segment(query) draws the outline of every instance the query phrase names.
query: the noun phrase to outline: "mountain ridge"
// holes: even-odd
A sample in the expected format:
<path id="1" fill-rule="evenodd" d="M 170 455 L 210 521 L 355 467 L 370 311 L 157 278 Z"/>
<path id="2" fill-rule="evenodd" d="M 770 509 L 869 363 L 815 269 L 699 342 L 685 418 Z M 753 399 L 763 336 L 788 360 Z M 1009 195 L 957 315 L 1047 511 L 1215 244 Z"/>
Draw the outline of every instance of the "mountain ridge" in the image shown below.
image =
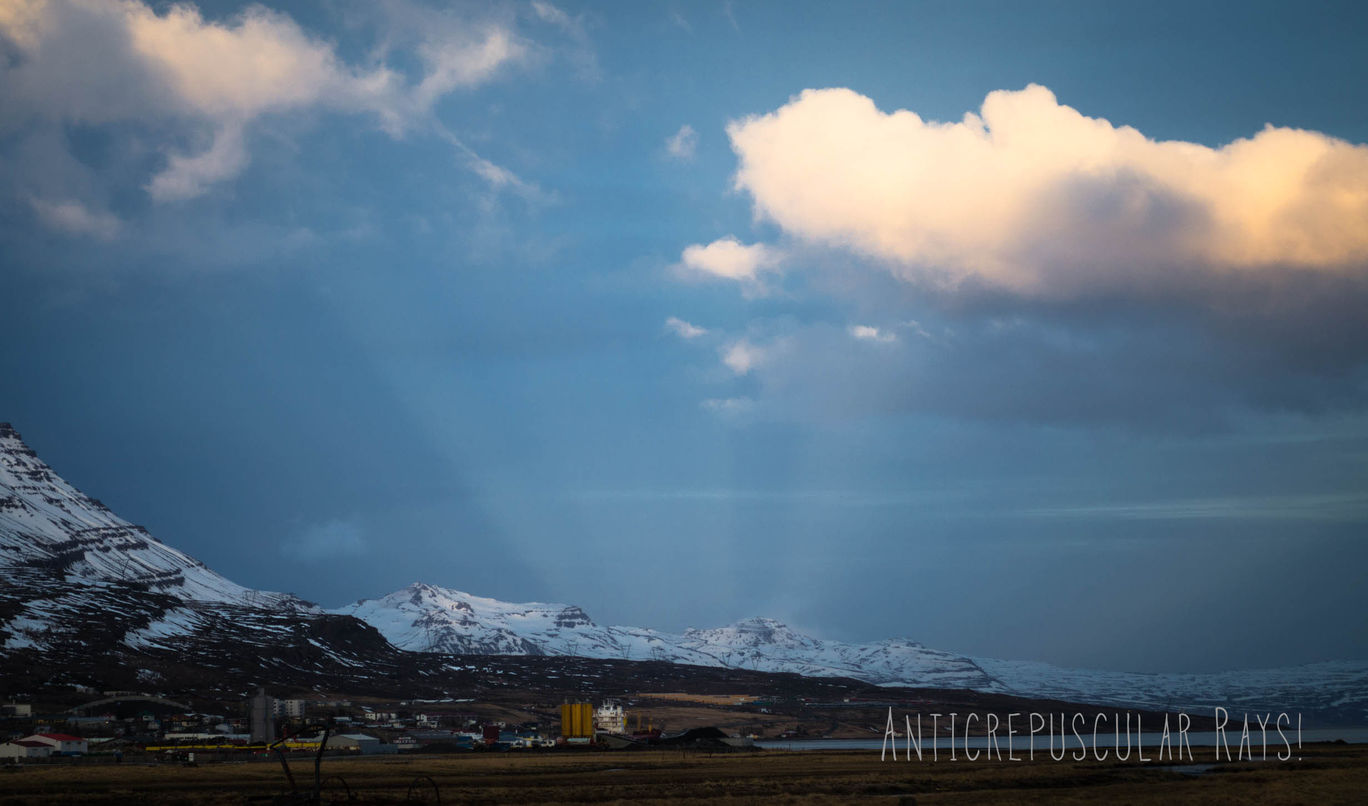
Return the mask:
<path id="1" fill-rule="evenodd" d="M 258 676 L 307 681 L 327 680 L 356 688 L 375 687 L 385 680 L 419 680 L 424 686 L 471 667 L 452 661 L 452 656 L 533 656 L 642 661 L 853 680 L 875 685 L 964 690 L 1140 707 L 1193 708 L 1235 704 L 1271 711 L 1302 709 L 1325 721 L 1368 725 L 1368 664 L 1348 661 L 1205 675 L 1146 675 L 1064 668 L 1042 663 L 973 657 L 930 648 L 904 637 L 856 644 L 810 637 L 773 618 L 753 616 L 725 626 L 668 633 L 643 627 L 600 626 L 577 604 L 511 603 L 419 582 L 382 597 L 327 610 L 288 594 L 260 591 L 239 585 L 113 513 L 99 501 L 75 489 L 47 466 L 8 423 L 0 423 L 0 620 L 0 660 L 31 671 L 46 663 L 81 665 L 94 655 L 136 671 L 138 682 L 155 684 L 165 669 L 188 667 L 231 672 L 238 681 Z"/>
<path id="2" fill-rule="evenodd" d="M 1207 710 L 1218 705 L 1273 713 L 1299 709 L 1326 721 L 1368 724 L 1368 662 L 1338 661 L 1210 673 L 1137 673 L 1068 668 L 1042 662 L 975 657 L 928 648 L 905 637 L 855 644 L 809 637 L 770 617 L 748 617 L 730 625 L 672 633 L 637 627 L 599 626 L 577 605 L 539 602 L 509 603 L 417 581 L 382 598 L 363 600 L 329 612 L 352 614 L 371 624 L 395 646 L 415 652 L 483 652 L 497 645 L 504 654 L 659 660 L 675 663 L 822 677 L 844 677 L 881 686 L 952 689 L 1133 707 Z M 574 613 L 576 617 L 556 623 L 562 613 Z"/>

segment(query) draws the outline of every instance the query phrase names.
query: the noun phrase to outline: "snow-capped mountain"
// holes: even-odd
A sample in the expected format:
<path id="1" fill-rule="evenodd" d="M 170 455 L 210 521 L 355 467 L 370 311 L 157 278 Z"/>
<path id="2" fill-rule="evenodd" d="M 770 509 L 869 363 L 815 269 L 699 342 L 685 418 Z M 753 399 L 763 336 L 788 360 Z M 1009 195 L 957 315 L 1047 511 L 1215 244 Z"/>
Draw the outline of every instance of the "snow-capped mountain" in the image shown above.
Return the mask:
<path id="1" fill-rule="evenodd" d="M 596 625 L 578 606 L 536 603 L 511 604 L 420 582 L 376 600 L 364 600 L 332 612 L 356 616 L 377 628 L 392 644 L 411 651 L 478 654 L 558 655 L 635 660 L 656 660 L 686 664 L 796 673 L 812 676 L 850 677 L 871 682 L 898 682 L 917 686 L 998 690 L 999 686 L 971 660 L 900 639 L 857 645 L 820 640 L 799 633 L 773 619 L 751 618 L 726 627 L 674 634 L 643 628 Z"/>
<path id="2" fill-rule="evenodd" d="M 243 587 L 207 568 L 204 564 L 154 539 L 145 529 L 120 519 L 99 501 L 80 492 L 56 474 L 27 446 L 9 424 L 0 423 L 0 567 L 12 570 L 24 567 L 58 568 L 67 584 L 131 583 L 189 601 L 309 608 L 306 604 L 288 595 L 264 593 Z"/>
<path id="3" fill-rule="evenodd" d="M 596 625 L 580 607 L 565 604 L 509 603 L 417 582 L 378 600 L 364 600 L 332 612 L 355 616 L 373 625 L 395 646 L 417 652 L 558 655 L 613 659 L 648 660 L 825 677 L 845 677 L 886 686 L 975 690 L 1068 701 L 1166 709 L 1206 710 L 1215 705 L 1266 712 L 1303 711 L 1324 721 L 1368 723 L 1368 664 L 1344 662 L 1215 674 L 1137 674 L 1064 668 L 1042 663 L 976 658 L 929 648 L 903 638 L 858 644 L 816 639 L 771 618 L 749 618 L 725 627 L 670 633 L 643 628 Z"/>
<path id="4" fill-rule="evenodd" d="M 99 501 L 78 491 L 49 468 L 8 424 L 0 423 L 0 620 L 0 657 L 11 669 L 30 670 L 41 660 L 53 668 L 74 669 L 100 662 L 140 672 L 142 682 L 158 680 L 157 661 L 200 668 L 280 668 L 287 674 L 358 667 L 400 654 L 364 623 L 331 615 L 291 595 L 252 590 L 228 580 L 187 555 L 156 540 L 147 531 L 118 517 Z"/>
<path id="5" fill-rule="evenodd" d="M 563 657 L 561 673 L 576 667 L 584 685 L 596 673 L 576 658 L 639 661 L 853 679 L 879 685 L 985 691 L 1076 702 L 1194 710 L 1216 705 L 1260 711 L 1300 711 L 1323 723 L 1368 724 L 1368 664 L 1346 662 L 1206 675 L 1145 675 L 1069 669 L 1044 664 L 970 657 L 899 639 L 857 644 L 813 638 L 772 619 L 750 618 L 725 627 L 670 633 L 644 628 L 596 625 L 580 607 L 564 604 L 508 603 L 420 583 L 386 596 L 328 612 L 288 594 L 260 592 L 234 583 L 126 521 L 61 479 L 5 424 L 0 424 L 0 668 L 7 684 L 97 683 L 125 689 L 176 677 L 184 685 L 211 687 L 264 679 L 350 691 L 434 688 L 485 685 L 476 665 L 450 655 Z M 501 686 L 514 684 L 516 663 L 509 660 L 489 677 Z M 529 658 L 516 685 L 531 685 L 539 665 Z"/>

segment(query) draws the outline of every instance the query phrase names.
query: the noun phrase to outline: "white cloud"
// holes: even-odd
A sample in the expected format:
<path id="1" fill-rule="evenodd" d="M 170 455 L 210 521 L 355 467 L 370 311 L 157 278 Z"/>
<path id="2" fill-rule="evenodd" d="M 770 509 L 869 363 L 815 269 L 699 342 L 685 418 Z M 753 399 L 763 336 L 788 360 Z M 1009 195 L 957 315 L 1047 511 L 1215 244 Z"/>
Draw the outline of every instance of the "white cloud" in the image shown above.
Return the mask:
<path id="1" fill-rule="evenodd" d="M 153 199 L 159 201 L 180 201 L 200 195 L 211 185 L 237 175 L 248 162 L 248 157 L 243 139 L 243 131 L 239 125 L 227 125 L 214 135 L 211 147 L 200 153 L 191 155 L 169 154 L 166 168 L 153 177 L 146 189 Z"/>
<path id="2" fill-rule="evenodd" d="M 691 161 L 695 155 L 698 137 L 696 132 L 689 124 L 683 124 L 677 132 L 666 139 L 665 147 L 668 155 L 674 159 L 685 162 Z"/>
<path id="3" fill-rule="evenodd" d="M 731 235 L 705 245 L 690 245 L 683 250 L 679 267 L 685 274 L 728 279 L 742 283 L 749 293 L 761 294 L 766 290 L 760 278 L 761 272 L 778 270 L 780 253 L 772 247 L 760 244 L 745 245 Z"/>
<path id="4" fill-rule="evenodd" d="M 724 398 L 706 399 L 701 402 L 702 408 L 717 415 L 727 417 L 737 417 L 751 413 L 755 406 L 754 401 L 747 397 L 737 397 L 733 398 Z"/>
<path id="5" fill-rule="evenodd" d="M 741 339 L 727 346 L 722 352 L 723 363 L 737 375 L 745 375 L 764 361 L 767 356 L 767 351 L 745 339 Z"/>
<path id="6" fill-rule="evenodd" d="M 359 556 L 366 553 L 367 547 L 361 528 L 353 522 L 341 520 L 331 520 L 326 522 L 312 525 L 283 542 L 280 547 L 281 554 L 288 558 L 308 562 L 314 562 L 345 557 Z"/>
<path id="7" fill-rule="evenodd" d="M 107 211 L 94 211 L 77 201 L 51 202 L 33 199 L 30 204 L 43 222 L 50 227 L 70 234 L 90 236 L 103 240 L 110 240 L 118 236 L 122 228 L 122 223 L 117 217 Z"/>
<path id="8" fill-rule="evenodd" d="M 543 0 L 533 0 L 531 5 L 534 16 L 540 21 L 558 29 L 575 45 L 566 55 L 581 78 L 590 81 L 598 81 L 601 77 L 596 54 L 589 36 L 585 12 L 572 16 L 558 7 Z"/>
<path id="9" fill-rule="evenodd" d="M 567 13 L 554 5 L 543 0 L 534 0 L 531 4 L 535 15 L 541 20 L 565 29 L 573 28 L 574 23 Z"/>
<path id="10" fill-rule="evenodd" d="M 494 190 L 511 189 L 526 201 L 532 203 L 549 203 L 555 201 L 555 194 L 546 191 L 535 183 L 524 179 L 512 171 L 481 156 L 458 137 L 443 127 L 438 127 L 439 135 L 449 143 L 462 155 L 467 166 L 471 171 L 480 177 Z"/>
<path id="11" fill-rule="evenodd" d="M 245 139 L 250 124 L 266 115 L 326 110 L 373 115 L 384 131 L 396 137 L 417 126 L 429 124 L 433 105 L 446 94 L 490 81 L 506 68 L 527 61 L 529 48 L 507 25 L 476 25 L 445 17 L 413 34 L 422 76 L 413 84 L 381 61 L 361 66 L 344 63 L 331 43 L 308 34 L 289 16 L 256 5 L 225 21 L 206 20 L 192 4 L 176 4 L 160 13 L 139 0 L 34 0 L 5 4 L 0 14 L 0 39 L 9 40 L 18 56 L 0 69 L 0 104 L 7 108 L 9 122 L 166 124 L 167 142 L 184 142 L 184 134 L 199 134 L 208 145 L 197 153 L 166 145 L 166 165 L 146 185 L 156 201 L 187 200 L 236 175 L 250 162 Z"/>
<path id="12" fill-rule="evenodd" d="M 913 333 L 920 337 L 928 340 L 935 341 L 936 339 L 930 332 L 923 327 L 921 323 L 914 319 L 910 319 L 901 323 L 901 326 L 907 328 Z"/>
<path id="13" fill-rule="evenodd" d="M 910 110 L 882 113 L 870 99 L 847 89 L 807 90 L 773 113 L 734 121 L 727 129 L 739 161 L 734 186 L 752 195 L 757 215 L 777 223 L 788 234 L 815 243 L 844 248 L 882 260 L 903 279 L 954 284 L 971 281 L 1038 297 L 1069 297 L 1101 290 L 1130 289 L 1140 293 L 1184 288 L 1200 279 L 1255 272 L 1363 273 L 1368 256 L 1368 148 L 1311 131 L 1271 127 L 1217 149 L 1182 141 L 1157 141 L 1128 126 L 1116 126 L 1059 104 L 1049 89 L 1034 84 L 1023 90 L 990 92 L 979 111 L 951 124 L 924 120 Z M 742 275 L 756 264 L 740 262 L 731 274 Z"/>
<path id="14" fill-rule="evenodd" d="M 895 333 L 883 331 L 876 327 L 863 325 L 853 325 L 848 328 L 849 335 L 858 340 L 880 343 L 890 343 L 896 341 L 897 337 Z"/>
<path id="15" fill-rule="evenodd" d="M 707 329 L 694 325 L 684 320 L 672 316 L 667 319 L 665 324 L 666 328 L 681 338 L 688 340 L 694 339 L 709 334 Z"/>
<path id="16" fill-rule="evenodd" d="M 740 33 L 741 29 L 735 17 L 731 0 L 724 0 L 722 8 L 723 14 L 735 32 Z"/>
<path id="17" fill-rule="evenodd" d="M 427 74 L 414 90 L 414 102 L 419 110 L 427 110 L 441 97 L 457 89 L 466 89 L 489 81 L 505 65 L 518 63 L 526 59 L 529 50 L 509 30 L 492 25 L 477 36 L 438 40 L 421 43 L 418 51 L 428 70 Z"/>

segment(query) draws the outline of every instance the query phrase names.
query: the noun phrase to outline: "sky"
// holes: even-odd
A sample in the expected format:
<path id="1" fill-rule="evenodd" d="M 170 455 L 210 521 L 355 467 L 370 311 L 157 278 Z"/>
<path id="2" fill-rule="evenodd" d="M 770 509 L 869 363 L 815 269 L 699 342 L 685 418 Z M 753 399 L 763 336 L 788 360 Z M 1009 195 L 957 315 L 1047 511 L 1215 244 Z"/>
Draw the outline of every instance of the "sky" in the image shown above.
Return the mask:
<path id="1" fill-rule="evenodd" d="M 975 655 L 1134 671 L 1209 671 L 1368 657 L 1368 121 L 1368 6 L 1359 3 L 627 2 L 172 4 L 139 0 L 2 0 L 0 13 L 0 412 L 65 479 L 237 582 L 337 606 L 423 581 L 504 600 L 579 603 L 597 622 L 679 630 L 768 615 L 821 637 L 859 642 L 899 636 Z"/>

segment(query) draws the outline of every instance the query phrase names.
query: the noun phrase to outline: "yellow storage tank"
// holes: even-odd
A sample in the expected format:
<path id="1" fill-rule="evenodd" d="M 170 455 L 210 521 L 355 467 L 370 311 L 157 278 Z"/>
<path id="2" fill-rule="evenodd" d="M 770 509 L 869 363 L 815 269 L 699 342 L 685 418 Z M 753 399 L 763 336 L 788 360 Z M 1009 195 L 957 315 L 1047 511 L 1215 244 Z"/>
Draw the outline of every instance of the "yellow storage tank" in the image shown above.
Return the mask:
<path id="1" fill-rule="evenodd" d="M 593 738 L 593 724 L 592 705 L 588 703 L 561 704 L 561 736 L 569 738 Z"/>

